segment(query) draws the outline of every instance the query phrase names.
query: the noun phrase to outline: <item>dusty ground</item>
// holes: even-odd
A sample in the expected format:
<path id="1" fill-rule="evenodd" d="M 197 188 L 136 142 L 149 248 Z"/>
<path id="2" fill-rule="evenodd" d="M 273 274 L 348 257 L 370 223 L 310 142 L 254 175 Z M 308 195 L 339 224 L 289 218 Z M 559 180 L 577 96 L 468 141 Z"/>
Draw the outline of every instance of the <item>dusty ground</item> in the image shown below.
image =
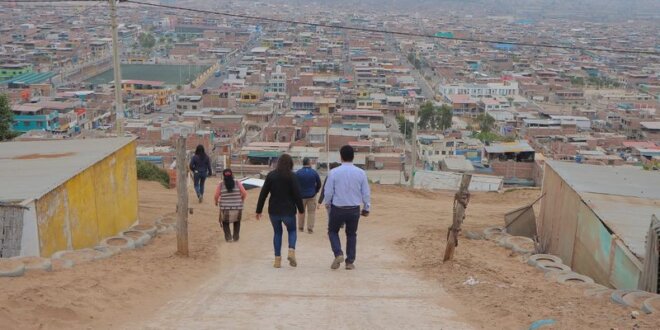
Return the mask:
<path id="1" fill-rule="evenodd" d="M 215 210 L 208 198 L 204 204 L 193 204 L 195 211 L 189 223 L 191 258 L 181 258 L 174 255 L 176 239 L 173 234 L 161 235 L 145 248 L 102 260 L 51 273 L 30 273 L 20 278 L 0 278 L 0 329 L 40 329 L 173 328 L 244 328 L 283 327 L 293 320 L 296 325 L 342 328 L 394 328 L 402 322 L 409 328 L 527 328 L 532 321 L 547 318 L 557 319 L 561 328 L 629 329 L 637 325 L 641 328 L 660 328 L 660 321 L 643 315 L 637 320 L 629 319 L 630 310 L 610 303 L 584 299 L 581 292 L 545 281 L 542 275 L 491 242 L 461 239 L 454 263 L 442 265 L 439 260 L 451 212 L 451 194 L 410 191 L 395 187 L 373 186 L 374 211 L 371 217 L 360 224 L 357 270 L 351 273 L 342 269 L 335 273 L 329 270 L 329 252 L 323 231 L 326 221 L 322 210 L 317 213 L 317 232 L 313 235 L 301 234 L 298 247 L 299 268 L 274 270 L 271 266 L 270 224 L 264 220 L 256 222 L 252 213 L 258 192 L 250 191 L 240 243 L 227 244 L 222 240 Z M 501 223 L 503 213 L 534 199 L 539 191 L 521 191 L 502 194 L 476 194 L 469 205 L 465 229 L 478 228 Z M 140 183 L 140 216 L 146 223 L 174 210 L 175 192 L 154 183 Z M 469 275 L 481 282 L 473 287 L 462 285 Z M 343 316 L 347 311 L 366 316 L 362 319 Z M 207 188 L 209 194 L 215 181 L 211 179 Z"/>
<path id="2" fill-rule="evenodd" d="M 186 291 L 189 284 L 201 281 L 211 273 L 213 264 L 217 261 L 217 233 L 210 212 L 195 212 L 190 221 L 191 257 L 187 259 L 174 256 L 176 241 L 174 234 L 159 236 L 146 248 L 121 254 L 108 259 L 77 265 L 73 268 L 49 273 L 30 273 L 18 278 L 0 278 L 0 329 L 82 329 L 115 328 L 124 320 L 137 319 L 159 306 L 162 301 Z M 160 184 L 139 182 L 140 200 L 139 216 L 145 223 L 153 223 L 160 215 L 174 211 L 176 197 L 175 190 L 166 190 Z M 207 223 L 202 223 L 200 219 L 208 219 Z"/>
<path id="3" fill-rule="evenodd" d="M 660 329 L 660 316 L 641 315 L 636 321 L 630 317 L 632 309 L 615 305 L 607 300 L 592 299 L 583 297 L 583 290 L 547 281 L 542 273 L 524 263 L 524 259 L 489 241 L 460 238 L 454 261 L 442 264 L 442 256 L 445 247 L 444 242 L 451 219 L 445 210 L 451 207 L 449 197 L 440 199 L 436 196 L 428 194 L 418 194 L 425 208 L 414 212 L 420 216 L 434 214 L 425 224 L 418 225 L 414 237 L 399 240 L 399 245 L 405 249 L 411 258 L 415 269 L 438 281 L 464 308 L 461 314 L 476 327 L 504 329 L 526 329 L 534 320 L 551 319 L 558 321 L 553 328 L 565 329 Z M 531 189 L 500 193 L 474 194 L 468 207 L 464 230 L 480 231 L 485 227 L 503 224 L 503 214 L 517 207 L 534 201 L 540 193 Z M 463 284 L 471 276 L 480 283 L 473 286 Z"/>

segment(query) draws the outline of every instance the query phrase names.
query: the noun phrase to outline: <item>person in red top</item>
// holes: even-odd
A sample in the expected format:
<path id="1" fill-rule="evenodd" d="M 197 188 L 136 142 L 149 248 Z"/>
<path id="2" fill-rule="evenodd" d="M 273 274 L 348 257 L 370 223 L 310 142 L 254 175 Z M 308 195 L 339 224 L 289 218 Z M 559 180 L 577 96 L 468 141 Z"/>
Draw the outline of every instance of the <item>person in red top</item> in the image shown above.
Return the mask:
<path id="1" fill-rule="evenodd" d="M 227 168 L 223 172 L 223 179 L 217 187 L 214 198 L 216 206 L 219 206 L 220 210 L 219 220 L 222 226 L 224 233 L 226 242 L 236 242 L 239 240 L 240 224 L 244 203 L 247 193 L 240 181 L 234 179 L 232 170 Z M 233 223 L 233 235 L 232 235 L 229 223 Z"/>

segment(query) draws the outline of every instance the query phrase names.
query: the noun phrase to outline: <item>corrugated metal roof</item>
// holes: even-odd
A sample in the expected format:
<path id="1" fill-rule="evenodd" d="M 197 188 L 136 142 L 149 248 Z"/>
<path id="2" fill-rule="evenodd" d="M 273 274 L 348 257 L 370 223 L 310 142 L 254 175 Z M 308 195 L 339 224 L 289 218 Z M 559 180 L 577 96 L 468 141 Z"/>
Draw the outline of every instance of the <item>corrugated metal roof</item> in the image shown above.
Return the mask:
<path id="1" fill-rule="evenodd" d="M 640 122 L 640 125 L 645 128 L 651 130 L 660 130 L 660 121 L 655 121 L 657 122 Z"/>
<path id="2" fill-rule="evenodd" d="M 645 171 L 638 167 L 620 166 L 603 166 L 580 164 L 547 160 L 549 161 L 545 162 L 562 177 L 576 192 L 581 193 L 586 192 L 635 197 L 660 200 L 660 174 L 656 172 Z"/>
<path id="3" fill-rule="evenodd" d="M 592 193 L 582 193 L 581 196 L 586 204 L 591 208 L 606 226 L 622 239 L 625 245 L 636 255 L 641 258 L 645 258 L 645 249 L 646 235 L 648 231 L 652 215 L 657 213 L 660 214 L 660 200 L 645 199 L 641 198 Z"/>
<path id="4" fill-rule="evenodd" d="M 0 84 L 16 83 L 29 84 L 35 84 L 43 82 L 55 76 L 56 74 L 52 72 L 31 72 L 16 76 L 10 79 L 0 82 Z"/>
<path id="5" fill-rule="evenodd" d="M 0 201 L 23 201 L 39 198 L 62 184 L 85 169 L 98 162 L 132 141 L 134 138 L 108 138 L 106 139 L 92 139 L 49 141 L 17 142 L 0 143 Z"/>
<path id="6" fill-rule="evenodd" d="M 635 254 L 640 258 L 644 258 L 645 252 L 645 237 L 653 214 L 660 214 L 660 174 L 635 167 L 617 166 L 600 166 L 553 161 L 547 161 L 546 164 L 559 174 L 566 183 L 572 188 L 610 230 L 623 240 L 624 244 Z"/>

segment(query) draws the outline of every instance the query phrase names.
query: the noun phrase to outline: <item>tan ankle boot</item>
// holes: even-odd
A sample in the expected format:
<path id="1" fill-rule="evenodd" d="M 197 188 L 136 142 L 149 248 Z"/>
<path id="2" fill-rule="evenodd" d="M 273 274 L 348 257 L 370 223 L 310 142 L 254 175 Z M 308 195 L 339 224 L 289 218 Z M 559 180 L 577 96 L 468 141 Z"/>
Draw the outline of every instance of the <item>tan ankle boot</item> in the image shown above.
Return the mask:
<path id="1" fill-rule="evenodd" d="M 274 268 L 281 268 L 281 256 L 276 256 L 274 262 Z"/>
<path id="2" fill-rule="evenodd" d="M 297 266 L 297 264 L 295 256 L 295 250 L 293 249 L 289 249 L 288 254 L 288 258 L 287 258 L 290 264 L 290 266 L 295 267 Z"/>

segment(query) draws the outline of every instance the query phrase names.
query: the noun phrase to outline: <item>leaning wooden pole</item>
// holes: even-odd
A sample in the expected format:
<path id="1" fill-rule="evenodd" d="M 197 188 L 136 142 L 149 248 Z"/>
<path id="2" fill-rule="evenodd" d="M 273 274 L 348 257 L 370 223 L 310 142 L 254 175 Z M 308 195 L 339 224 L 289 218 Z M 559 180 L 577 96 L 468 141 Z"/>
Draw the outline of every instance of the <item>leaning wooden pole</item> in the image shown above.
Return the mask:
<path id="1" fill-rule="evenodd" d="M 188 231 L 187 227 L 188 213 L 188 204 L 187 175 L 186 146 L 186 137 L 180 136 L 177 141 L 176 146 L 176 150 L 177 158 L 176 162 L 177 174 L 177 193 L 178 197 L 177 204 L 177 253 L 182 256 L 189 256 L 188 241 Z"/>
<path id="2" fill-rule="evenodd" d="M 453 257 L 455 249 L 458 244 L 458 236 L 461 230 L 461 226 L 465 216 L 465 211 L 469 202 L 470 196 L 468 189 L 473 174 L 463 174 L 458 192 L 455 194 L 453 210 L 453 220 L 452 225 L 448 230 L 446 247 L 443 262 L 450 261 Z"/>

